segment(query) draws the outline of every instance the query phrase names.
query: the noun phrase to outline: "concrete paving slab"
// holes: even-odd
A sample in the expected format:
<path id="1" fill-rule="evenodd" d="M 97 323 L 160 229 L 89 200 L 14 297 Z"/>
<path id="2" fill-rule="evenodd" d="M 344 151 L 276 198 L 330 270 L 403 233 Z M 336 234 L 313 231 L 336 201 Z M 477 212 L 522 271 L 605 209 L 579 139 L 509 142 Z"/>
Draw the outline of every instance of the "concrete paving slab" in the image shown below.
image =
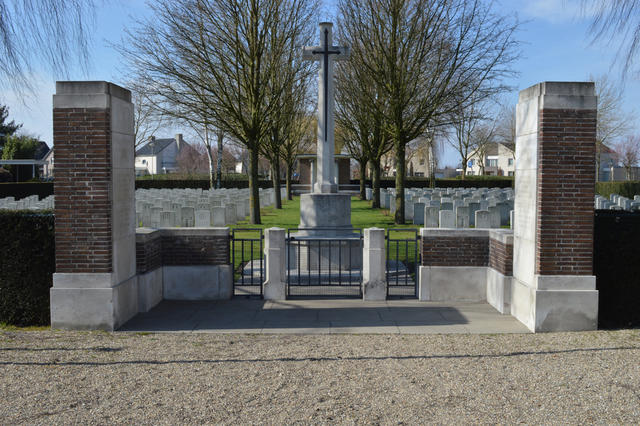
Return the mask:
<path id="1" fill-rule="evenodd" d="M 267 301 L 248 299 L 234 299 L 229 301 L 202 302 L 164 301 L 147 313 L 139 314 L 121 328 L 122 331 L 162 332 L 261 333 L 319 334 L 332 333 L 376 334 L 487 333 L 529 333 L 527 328 L 510 315 L 502 315 L 487 303 L 437 303 L 412 300 L 393 300 L 376 302 L 348 299 L 323 299 L 275 301 Z"/>

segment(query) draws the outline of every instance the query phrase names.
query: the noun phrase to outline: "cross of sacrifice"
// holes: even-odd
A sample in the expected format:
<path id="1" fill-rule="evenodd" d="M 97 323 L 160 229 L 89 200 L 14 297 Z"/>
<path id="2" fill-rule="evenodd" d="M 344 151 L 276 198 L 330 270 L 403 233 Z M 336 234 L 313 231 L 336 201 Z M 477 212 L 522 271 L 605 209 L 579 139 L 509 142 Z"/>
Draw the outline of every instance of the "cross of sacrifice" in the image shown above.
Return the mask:
<path id="1" fill-rule="evenodd" d="M 317 121 L 317 153 L 316 166 L 317 174 L 316 183 L 313 192 L 318 193 L 335 193 L 338 189 L 333 177 L 334 161 L 334 100 L 333 61 L 347 59 L 349 55 L 349 48 L 341 46 L 332 46 L 332 30 L 333 24 L 329 22 L 319 23 L 321 45 L 303 48 L 303 59 L 316 61 L 320 61 Z"/>

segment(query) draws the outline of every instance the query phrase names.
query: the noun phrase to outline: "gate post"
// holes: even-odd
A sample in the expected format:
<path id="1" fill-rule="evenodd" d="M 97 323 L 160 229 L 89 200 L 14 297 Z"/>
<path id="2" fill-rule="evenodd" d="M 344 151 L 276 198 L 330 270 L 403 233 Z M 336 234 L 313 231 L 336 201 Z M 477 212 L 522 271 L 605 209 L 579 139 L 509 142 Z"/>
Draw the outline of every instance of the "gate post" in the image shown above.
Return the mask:
<path id="1" fill-rule="evenodd" d="M 134 117 L 130 91 L 108 82 L 100 81 L 56 82 L 56 93 L 53 97 L 53 125 L 55 152 L 55 218 L 56 270 L 50 291 L 51 303 L 51 328 L 115 330 L 138 312 L 138 283 L 136 273 L 135 194 L 134 151 Z"/>
<path id="2" fill-rule="evenodd" d="M 363 300 L 372 300 L 377 301 L 386 300 L 387 292 L 387 286 L 385 274 L 386 270 L 385 237 L 385 233 L 384 229 L 376 228 L 366 228 L 364 232 L 363 259 L 362 270 L 363 277 L 362 288 Z"/>
<path id="3" fill-rule="evenodd" d="M 516 152 L 513 279 L 511 293 L 511 313 L 532 331 L 592 330 L 597 328 L 598 299 L 595 278 L 592 274 L 597 100 L 592 83 L 543 82 L 520 92 L 516 115 Z"/>
<path id="4" fill-rule="evenodd" d="M 274 227 L 265 230 L 265 245 L 264 252 L 266 257 L 265 261 L 266 271 L 266 279 L 263 285 L 263 295 L 265 300 L 286 300 L 286 272 L 285 257 L 286 253 L 285 234 L 285 229 Z"/>

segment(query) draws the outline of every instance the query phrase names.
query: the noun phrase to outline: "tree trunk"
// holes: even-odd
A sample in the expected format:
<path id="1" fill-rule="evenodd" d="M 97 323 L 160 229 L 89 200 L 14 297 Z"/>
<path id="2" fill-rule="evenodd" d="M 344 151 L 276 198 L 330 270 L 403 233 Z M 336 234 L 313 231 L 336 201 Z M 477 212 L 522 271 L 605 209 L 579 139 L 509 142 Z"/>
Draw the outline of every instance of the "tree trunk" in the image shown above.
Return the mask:
<path id="1" fill-rule="evenodd" d="M 406 147 L 402 140 L 396 136 L 395 142 L 396 148 L 396 178 L 395 183 L 396 195 L 395 204 L 396 202 L 395 223 L 398 224 L 405 224 L 405 198 L 404 194 L 406 169 L 405 160 L 405 153 Z"/>
<path id="2" fill-rule="evenodd" d="M 260 211 L 259 188 L 258 170 L 259 154 L 257 149 L 249 149 L 249 182 L 250 204 L 250 224 L 261 224 Z"/>
<path id="3" fill-rule="evenodd" d="M 287 200 L 291 201 L 293 199 L 292 196 L 292 187 L 291 189 L 292 181 L 292 167 L 287 166 L 286 169 L 286 194 Z"/>
<path id="4" fill-rule="evenodd" d="M 430 171 L 429 178 L 429 184 L 430 188 L 434 189 L 436 187 L 435 166 L 436 162 L 435 162 L 433 146 L 433 140 L 431 140 L 429 144 L 429 167 Z"/>
<path id="5" fill-rule="evenodd" d="M 280 189 L 280 167 L 278 159 L 271 164 L 271 170 L 273 187 L 275 195 L 275 209 L 282 209 L 282 203 Z"/>
<path id="6" fill-rule="evenodd" d="M 463 159 L 462 164 L 462 169 L 461 180 L 465 180 L 466 173 L 467 169 L 467 163 L 466 159 Z"/>
<path id="7" fill-rule="evenodd" d="M 381 168 L 380 159 L 372 160 L 372 179 L 373 199 L 372 208 L 380 208 L 380 186 Z"/>
<path id="8" fill-rule="evenodd" d="M 360 170 L 360 199 L 362 200 L 366 200 L 365 182 L 366 176 L 366 171 L 367 161 L 363 160 L 359 162 Z"/>
<path id="9" fill-rule="evenodd" d="M 210 141 L 209 138 L 208 127 L 205 123 L 204 130 L 204 135 L 205 147 L 207 151 L 208 162 L 209 166 L 209 187 L 210 189 L 214 188 L 214 183 L 213 178 L 214 180 L 213 160 Z"/>
<path id="10" fill-rule="evenodd" d="M 217 149 L 218 147 L 216 178 L 216 188 L 219 189 L 221 188 L 222 176 L 222 168 L 223 146 L 223 141 L 224 133 L 221 131 L 219 131 L 217 137 Z"/>
<path id="11" fill-rule="evenodd" d="M 210 145 L 207 145 L 206 147 L 208 160 L 209 164 L 209 181 L 210 185 L 209 188 L 212 189 L 214 188 L 214 171 L 213 158 Z"/>

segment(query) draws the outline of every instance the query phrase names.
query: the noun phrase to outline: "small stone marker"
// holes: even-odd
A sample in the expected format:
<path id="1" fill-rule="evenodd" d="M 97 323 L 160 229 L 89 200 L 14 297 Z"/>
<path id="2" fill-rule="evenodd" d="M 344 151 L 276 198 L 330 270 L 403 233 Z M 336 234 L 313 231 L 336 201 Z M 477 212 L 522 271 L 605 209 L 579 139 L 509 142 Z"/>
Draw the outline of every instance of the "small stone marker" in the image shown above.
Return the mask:
<path id="1" fill-rule="evenodd" d="M 451 210 L 440 210 L 439 213 L 439 227 L 442 228 L 454 228 L 455 224 L 454 216 L 454 212 Z"/>
<path id="2" fill-rule="evenodd" d="M 425 207 L 424 216 L 424 226 L 428 228 L 437 228 L 439 225 L 439 207 Z"/>
<path id="3" fill-rule="evenodd" d="M 487 210 L 477 210 L 475 213 L 475 228 L 491 228 L 490 212 Z"/>
<path id="4" fill-rule="evenodd" d="M 210 216 L 211 214 L 209 210 L 198 210 L 196 211 L 195 212 L 195 227 L 210 227 L 211 225 L 211 218 Z"/>

